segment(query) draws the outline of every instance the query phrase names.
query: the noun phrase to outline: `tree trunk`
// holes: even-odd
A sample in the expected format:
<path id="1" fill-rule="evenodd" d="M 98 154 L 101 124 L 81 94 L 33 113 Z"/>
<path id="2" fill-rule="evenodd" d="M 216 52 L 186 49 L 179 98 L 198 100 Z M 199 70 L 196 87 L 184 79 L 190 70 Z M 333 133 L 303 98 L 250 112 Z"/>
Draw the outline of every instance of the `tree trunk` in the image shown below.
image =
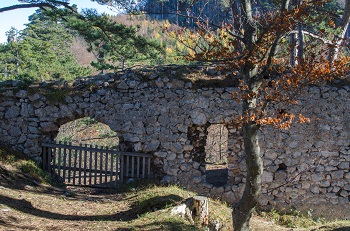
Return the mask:
<path id="1" fill-rule="evenodd" d="M 233 19 L 233 23 L 234 31 L 238 34 L 239 34 L 241 30 L 242 20 L 240 9 L 240 0 L 231 0 L 230 3 L 232 14 Z"/>
<path id="2" fill-rule="evenodd" d="M 341 29 L 341 31 L 342 31 L 334 46 L 330 48 L 329 54 L 328 56 L 328 60 L 332 63 L 336 60 L 338 59 L 339 51 L 340 53 L 341 46 L 345 40 L 347 32 L 350 22 L 350 1 L 348 0 L 345 1 L 345 6 L 344 11 L 340 25 L 337 27 Z"/>
<path id="3" fill-rule="evenodd" d="M 293 67 L 297 65 L 296 54 L 297 54 L 296 47 L 296 33 L 291 33 L 290 36 L 290 65 Z"/>
<path id="4" fill-rule="evenodd" d="M 194 196 L 194 197 L 187 199 L 184 204 L 179 205 L 173 208 L 171 212 L 172 215 L 179 215 L 183 218 L 185 218 L 189 220 L 191 224 L 194 224 L 203 228 L 208 227 L 209 223 L 208 216 L 209 218 L 208 198 L 203 196 Z"/>
<path id="5" fill-rule="evenodd" d="M 263 170 L 263 163 L 260 154 L 260 150 L 258 140 L 258 134 L 259 126 L 253 121 L 249 121 L 249 117 L 247 122 L 243 122 L 242 128 L 245 151 L 245 156 L 247 168 L 247 172 L 245 188 L 242 197 L 239 202 L 235 205 L 232 216 L 233 216 L 233 226 L 235 231 L 249 231 L 249 223 L 254 207 L 257 205 L 261 187 L 261 178 Z M 247 60 L 241 70 L 241 74 L 244 76 L 245 82 L 248 86 L 247 95 L 251 95 L 253 96 L 243 99 L 242 110 L 242 116 L 252 116 L 255 112 L 257 99 L 253 95 L 257 95 L 259 89 L 261 85 L 261 79 L 257 78 L 258 76 L 259 67 L 257 63 Z M 253 12 L 251 2 L 250 0 L 241 0 L 242 13 L 244 34 L 243 42 L 247 51 L 252 51 L 256 48 L 255 44 L 257 40 L 257 34 L 258 32 L 256 22 L 253 17 Z"/>
<path id="6" fill-rule="evenodd" d="M 304 35 L 302 31 L 302 25 L 299 21 L 298 26 L 298 33 L 297 48 L 297 52 L 296 57 L 297 55 L 298 60 L 303 60 L 304 58 Z M 296 64 L 298 64 L 297 62 Z"/>
<path id="7" fill-rule="evenodd" d="M 258 140 L 258 134 L 259 126 L 253 123 L 243 124 L 243 133 L 245 152 L 246 161 L 247 167 L 247 174 L 245 188 L 242 197 L 239 202 L 235 206 L 233 212 L 233 226 L 235 231 L 249 231 L 249 221 L 252 215 L 253 208 L 258 204 L 258 200 L 261 188 L 261 178 L 263 170 L 263 164 L 262 159 L 260 156 L 260 150 Z"/>
<path id="8" fill-rule="evenodd" d="M 125 69 L 125 61 L 126 61 L 124 57 L 122 59 L 122 71 L 126 70 Z"/>
<path id="9" fill-rule="evenodd" d="M 209 223 L 208 216 L 209 211 L 208 210 L 208 201 L 207 197 L 199 196 L 194 196 L 193 199 L 193 204 L 191 209 L 194 222 L 196 224 L 202 227 L 207 227 Z"/>
<path id="10" fill-rule="evenodd" d="M 179 4 L 178 0 L 176 2 L 176 25 L 179 26 Z"/>

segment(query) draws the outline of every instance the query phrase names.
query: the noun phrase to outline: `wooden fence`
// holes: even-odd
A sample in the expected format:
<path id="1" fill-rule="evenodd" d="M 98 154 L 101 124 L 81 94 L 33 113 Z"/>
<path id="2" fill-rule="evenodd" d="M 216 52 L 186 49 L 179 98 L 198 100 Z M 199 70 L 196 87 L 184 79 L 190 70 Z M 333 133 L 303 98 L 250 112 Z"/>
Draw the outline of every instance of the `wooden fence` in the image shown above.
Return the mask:
<path id="1" fill-rule="evenodd" d="M 149 178 L 151 175 L 151 159 L 152 155 L 140 153 L 123 152 L 102 147 L 87 145 L 73 146 L 72 144 L 60 143 L 42 143 L 43 153 L 42 151 L 43 168 L 51 174 L 56 176 L 67 184 L 74 185 L 97 187 L 105 187 L 109 188 L 118 187 L 126 178 Z"/>

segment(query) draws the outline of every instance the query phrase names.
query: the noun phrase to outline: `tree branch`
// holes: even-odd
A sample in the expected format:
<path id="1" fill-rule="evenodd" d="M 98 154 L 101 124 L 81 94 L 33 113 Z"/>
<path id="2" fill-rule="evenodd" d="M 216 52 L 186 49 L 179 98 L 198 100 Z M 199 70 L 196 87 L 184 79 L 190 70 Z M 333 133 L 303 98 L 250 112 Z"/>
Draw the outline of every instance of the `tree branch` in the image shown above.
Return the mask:
<path id="1" fill-rule="evenodd" d="M 0 8 L 0 13 L 4 12 L 18 9 L 35 8 L 40 8 L 45 7 L 56 8 L 56 7 L 50 4 L 46 3 L 40 3 L 34 4 L 34 3 L 32 4 L 22 4 L 14 5 L 6 7 Z"/>
<path id="2" fill-rule="evenodd" d="M 36 8 L 43 8 L 47 7 L 53 9 L 57 9 L 57 5 L 60 5 L 70 10 L 75 11 L 67 2 L 58 1 L 54 1 L 51 3 L 39 3 L 23 4 L 19 4 L 6 7 L 0 8 L 0 13 L 19 9 Z"/>
<path id="3" fill-rule="evenodd" d="M 302 32 L 304 35 L 308 35 L 312 37 L 320 40 L 324 42 L 324 44 L 326 44 L 333 45 L 332 41 L 331 41 L 320 36 L 316 34 L 312 33 L 308 31 L 302 30 Z M 298 33 L 298 31 L 296 30 L 291 30 L 293 31 L 289 31 L 286 35 L 289 35 L 294 33 Z"/>

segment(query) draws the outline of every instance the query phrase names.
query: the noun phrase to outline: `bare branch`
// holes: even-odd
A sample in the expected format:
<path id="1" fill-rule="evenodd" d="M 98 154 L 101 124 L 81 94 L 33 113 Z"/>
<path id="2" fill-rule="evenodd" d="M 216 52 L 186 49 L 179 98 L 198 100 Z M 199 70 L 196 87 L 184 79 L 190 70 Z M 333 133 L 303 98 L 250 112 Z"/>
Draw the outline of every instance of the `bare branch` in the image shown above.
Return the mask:
<path id="1" fill-rule="evenodd" d="M 312 37 L 320 40 L 323 41 L 324 44 L 327 44 L 332 45 L 333 43 L 333 42 L 329 40 L 324 38 L 324 37 L 318 35 L 310 32 L 308 31 L 303 30 L 301 31 L 304 35 L 308 35 Z M 298 33 L 298 31 L 296 30 L 291 30 L 293 31 L 289 31 L 286 35 L 289 35 L 294 33 Z"/>

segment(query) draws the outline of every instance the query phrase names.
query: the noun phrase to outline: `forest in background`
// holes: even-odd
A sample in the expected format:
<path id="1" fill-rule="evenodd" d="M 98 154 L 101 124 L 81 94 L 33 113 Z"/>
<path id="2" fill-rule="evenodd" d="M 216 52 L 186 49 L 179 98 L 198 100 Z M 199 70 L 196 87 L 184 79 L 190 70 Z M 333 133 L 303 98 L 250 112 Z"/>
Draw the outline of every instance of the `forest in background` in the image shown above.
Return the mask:
<path id="1" fill-rule="evenodd" d="M 87 76 L 107 72 L 114 72 L 135 66 L 142 65 L 184 64 L 191 63 L 185 57 L 196 52 L 191 46 L 201 42 L 197 25 L 199 21 L 207 19 L 208 27 L 217 28 L 216 38 L 221 38 L 222 42 L 228 44 L 226 33 L 220 26 L 229 23 L 228 19 L 232 18 L 227 0 L 201 0 L 196 2 L 172 0 L 159 2 L 155 0 L 148 0 L 138 4 L 140 8 L 136 13 L 132 11 L 115 16 L 99 15 L 99 22 L 82 21 L 68 14 L 62 14 L 53 13 L 49 10 L 38 10 L 29 17 L 29 22 L 24 30 L 20 31 L 13 27 L 6 34 L 8 41 L 0 45 L 0 81 L 8 80 L 43 81 L 58 80 L 62 79 L 69 80 L 82 76 Z M 323 19 L 317 24 L 303 25 L 307 27 L 316 27 L 327 32 L 329 39 L 341 31 L 329 29 L 328 25 L 330 21 L 329 15 L 333 17 L 331 21 L 337 22 L 343 13 L 344 1 L 330 1 L 324 8 L 329 14 L 322 13 L 314 16 Z M 255 2 L 253 10 L 257 14 L 267 14 L 275 9 L 268 1 L 263 0 Z M 85 9 L 83 13 L 87 18 L 97 19 L 97 12 L 92 9 Z M 289 38 L 284 41 L 285 46 L 279 48 L 285 51 L 280 58 L 288 57 Z M 106 21 L 109 27 L 99 28 Z M 142 15 L 144 11 L 149 13 Z M 312 43 L 306 39 L 306 43 Z"/>

